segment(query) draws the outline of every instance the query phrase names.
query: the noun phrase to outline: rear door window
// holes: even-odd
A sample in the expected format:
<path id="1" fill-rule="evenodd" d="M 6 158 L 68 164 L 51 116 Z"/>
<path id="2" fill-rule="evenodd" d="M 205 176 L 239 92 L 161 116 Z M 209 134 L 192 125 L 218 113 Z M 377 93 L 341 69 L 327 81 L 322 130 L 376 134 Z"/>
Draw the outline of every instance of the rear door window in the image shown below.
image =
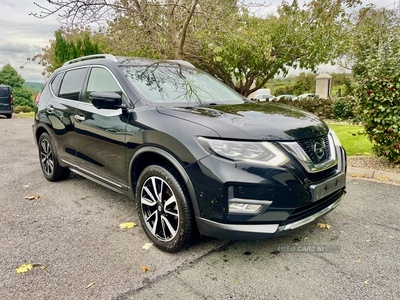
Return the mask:
<path id="1" fill-rule="evenodd" d="M 78 101 L 79 101 L 81 92 L 82 92 L 83 83 L 84 83 L 86 78 L 87 68 L 79 68 L 81 69 L 77 69 L 71 70 L 66 72 L 61 84 L 60 89 L 58 96 L 62 98 Z"/>

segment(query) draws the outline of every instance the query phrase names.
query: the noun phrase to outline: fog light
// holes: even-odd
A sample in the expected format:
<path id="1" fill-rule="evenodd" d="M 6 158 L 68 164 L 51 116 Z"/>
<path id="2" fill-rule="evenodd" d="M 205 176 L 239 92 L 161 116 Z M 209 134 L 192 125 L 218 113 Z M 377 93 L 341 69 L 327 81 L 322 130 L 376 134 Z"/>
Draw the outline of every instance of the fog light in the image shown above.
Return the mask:
<path id="1" fill-rule="evenodd" d="M 272 201 L 266 200 L 235 198 L 234 195 L 234 187 L 229 185 L 228 190 L 228 213 L 235 214 L 253 214 L 264 213 L 267 209 L 272 203 Z"/>
<path id="2" fill-rule="evenodd" d="M 262 205 L 253 204 L 239 203 L 229 203 L 229 213 L 251 214 L 252 214 L 256 213 L 261 209 Z"/>

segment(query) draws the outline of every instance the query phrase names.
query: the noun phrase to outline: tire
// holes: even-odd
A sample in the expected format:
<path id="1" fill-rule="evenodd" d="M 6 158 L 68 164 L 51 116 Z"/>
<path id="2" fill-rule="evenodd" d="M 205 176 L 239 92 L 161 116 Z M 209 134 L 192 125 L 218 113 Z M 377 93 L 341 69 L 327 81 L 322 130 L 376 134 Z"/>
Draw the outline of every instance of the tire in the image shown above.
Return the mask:
<path id="1" fill-rule="evenodd" d="M 46 179 L 50 181 L 58 181 L 66 179 L 70 173 L 70 169 L 60 166 L 58 159 L 57 153 L 53 143 L 50 137 L 47 133 L 44 133 L 40 136 L 38 145 L 39 147 L 39 156 L 41 168 Z"/>
<path id="2" fill-rule="evenodd" d="M 189 246 L 195 231 L 194 226 L 193 213 L 186 187 L 183 181 L 178 175 L 177 171 L 168 165 L 152 165 L 145 168 L 140 175 L 138 181 L 136 188 L 136 204 L 141 224 L 148 238 L 160 249 L 167 252 L 177 252 Z"/>
<path id="3" fill-rule="evenodd" d="M 12 113 L 8 114 L 6 114 L 6 118 L 10 119 L 11 117 L 12 119 Z"/>

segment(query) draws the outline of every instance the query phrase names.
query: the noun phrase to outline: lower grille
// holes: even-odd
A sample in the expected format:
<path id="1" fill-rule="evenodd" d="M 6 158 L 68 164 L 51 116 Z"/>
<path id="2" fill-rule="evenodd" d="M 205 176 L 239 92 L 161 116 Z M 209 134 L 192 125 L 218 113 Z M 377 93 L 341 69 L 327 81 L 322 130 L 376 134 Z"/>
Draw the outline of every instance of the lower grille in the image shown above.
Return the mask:
<path id="1" fill-rule="evenodd" d="M 345 192 L 344 189 L 342 189 L 316 202 L 309 203 L 295 209 L 288 218 L 283 225 L 297 221 L 307 217 L 327 207 L 336 201 Z"/>
<path id="2" fill-rule="evenodd" d="M 313 182 L 318 181 L 319 181 L 328 177 L 332 176 L 337 173 L 338 169 L 338 166 L 336 165 L 334 167 L 315 173 L 308 173 L 307 176 L 308 179 Z"/>

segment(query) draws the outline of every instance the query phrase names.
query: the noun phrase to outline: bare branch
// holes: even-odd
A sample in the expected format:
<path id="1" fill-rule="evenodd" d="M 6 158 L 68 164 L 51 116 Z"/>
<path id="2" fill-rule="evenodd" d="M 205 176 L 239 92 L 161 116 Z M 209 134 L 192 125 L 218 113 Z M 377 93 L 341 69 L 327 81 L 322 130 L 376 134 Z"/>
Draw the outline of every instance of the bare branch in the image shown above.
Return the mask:
<path id="1" fill-rule="evenodd" d="M 182 53 L 186 39 L 188 28 L 189 24 L 192 19 L 196 9 L 198 2 L 198 0 L 194 0 L 191 7 L 189 14 L 186 18 L 185 22 L 182 29 L 180 45 L 179 44 L 179 49 L 180 53 Z"/>
<path id="2" fill-rule="evenodd" d="M 35 2 L 33 3 L 42 10 L 38 13 L 32 12 L 31 15 L 38 18 L 45 18 L 51 15 L 55 15 L 60 23 L 69 26 L 73 26 L 78 23 L 82 24 L 99 23 L 103 23 L 107 21 L 112 20 L 115 15 L 116 11 L 122 12 L 126 10 L 126 8 L 120 1 L 110 0 L 46 0 L 53 8 L 48 8 Z"/>

